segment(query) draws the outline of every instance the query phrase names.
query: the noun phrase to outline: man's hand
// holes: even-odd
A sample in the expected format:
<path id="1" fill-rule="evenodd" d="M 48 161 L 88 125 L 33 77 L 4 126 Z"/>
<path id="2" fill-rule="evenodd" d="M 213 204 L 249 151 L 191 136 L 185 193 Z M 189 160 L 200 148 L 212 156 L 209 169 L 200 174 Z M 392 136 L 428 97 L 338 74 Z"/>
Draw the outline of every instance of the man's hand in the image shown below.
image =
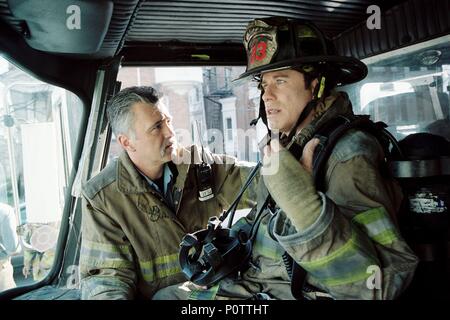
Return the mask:
<path id="1" fill-rule="evenodd" d="M 302 156 L 300 160 L 300 163 L 306 171 L 307 171 L 311 174 L 313 170 L 313 157 L 315 149 L 320 142 L 318 138 L 313 138 L 304 147 Z M 268 158 L 274 155 L 284 149 L 286 149 L 282 146 L 281 146 L 278 140 L 271 140 L 270 145 L 266 146 L 263 150 L 264 156 L 264 161 L 262 162 L 267 162 Z"/>
<path id="2" fill-rule="evenodd" d="M 267 188 L 272 197 L 280 208 L 285 212 L 287 216 L 298 231 L 304 230 L 314 223 L 321 211 L 321 200 L 315 188 L 313 180 L 311 175 L 314 150 L 318 143 L 318 139 L 313 139 L 305 146 L 302 159 L 299 161 L 287 150 L 280 145 L 278 141 L 274 140 L 264 150 L 264 154 L 263 165 L 261 173 Z M 270 170 L 271 167 L 277 169 Z"/>

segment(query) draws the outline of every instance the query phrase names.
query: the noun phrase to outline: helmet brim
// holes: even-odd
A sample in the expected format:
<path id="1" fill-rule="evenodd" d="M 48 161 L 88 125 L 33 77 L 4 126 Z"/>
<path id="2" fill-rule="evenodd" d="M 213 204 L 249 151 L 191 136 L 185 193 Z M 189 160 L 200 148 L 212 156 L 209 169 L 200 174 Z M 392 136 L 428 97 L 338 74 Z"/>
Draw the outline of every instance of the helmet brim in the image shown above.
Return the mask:
<path id="1" fill-rule="evenodd" d="M 337 80 L 339 86 L 354 83 L 360 81 L 366 77 L 368 72 L 367 66 L 362 62 L 354 57 L 336 56 L 316 56 L 312 57 L 306 57 L 287 60 L 282 61 L 258 67 L 243 73 L 238 78 L 233 80 L 233 83 L 237 84 L 241 84 L 243 81 L 251 79 L 261 75 L 262 73 L 287 68 L 289 68 L 305 64 L 328 63 L 333 66 L 338 74 L 334 75 Z"/>

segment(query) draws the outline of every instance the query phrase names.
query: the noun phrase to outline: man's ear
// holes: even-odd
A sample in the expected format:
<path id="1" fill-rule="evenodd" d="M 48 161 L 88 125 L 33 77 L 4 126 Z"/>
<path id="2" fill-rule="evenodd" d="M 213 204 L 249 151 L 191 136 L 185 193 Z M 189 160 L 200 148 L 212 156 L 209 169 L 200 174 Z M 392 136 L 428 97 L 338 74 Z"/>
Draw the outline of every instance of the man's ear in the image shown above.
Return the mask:
<path id="1" fill-rule="evenodd" d="M 127 136 L 123 134 L 119 134 L 117 138 L 117 140 L 122 147 L 123 148 L 127 151 L 129 152 L 133 152 L 136 151 L 136 150 L 133 145 L 131 140 Z"/>

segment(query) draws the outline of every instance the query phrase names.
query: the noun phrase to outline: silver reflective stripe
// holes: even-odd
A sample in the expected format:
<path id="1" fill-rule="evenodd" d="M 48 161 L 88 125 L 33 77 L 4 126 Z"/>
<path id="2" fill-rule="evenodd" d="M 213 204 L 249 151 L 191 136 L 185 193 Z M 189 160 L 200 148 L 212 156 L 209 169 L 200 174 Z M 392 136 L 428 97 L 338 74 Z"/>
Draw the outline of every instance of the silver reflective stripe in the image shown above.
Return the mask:
<path id="1" fill-rule="evenodd" d="M 133 257 L 130 251 L 130 246 L 125 245 L 117 246 L 112 245 L 84 240 L 82 244 L 80 255 L 80 262 L 85 265 L 100 268 L 126 268 L 133 267 Z"/>

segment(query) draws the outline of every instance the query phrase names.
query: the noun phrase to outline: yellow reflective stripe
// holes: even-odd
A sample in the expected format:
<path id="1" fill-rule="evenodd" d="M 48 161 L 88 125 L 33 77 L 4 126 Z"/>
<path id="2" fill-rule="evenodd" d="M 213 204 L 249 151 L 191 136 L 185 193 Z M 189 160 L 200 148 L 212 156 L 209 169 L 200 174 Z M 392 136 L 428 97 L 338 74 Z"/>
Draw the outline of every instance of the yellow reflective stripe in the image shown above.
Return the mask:
<path id="1" fill-rule="evenodd" d="M 279 243 L 273 240 L 268 233 L 267 225 L 261 223 L 259 226 L 253 248 L 253 255 L 260 255 L 268 258 L 273 260 L 277 260 L 281 259 L 281 257 L 285 250 L 279 245 Z"/>
<path id="2" fill-rule="evenodd" d="M 95 242 L 87 240 L 83 240 L 82 242 L 83 246 L 100 251 L 109 252 L 115 252 L 124 254 L 128 254 L 131 253 L 130 246 L 128 245 L 116 245 L 97 242 Z"/>
<path id="3" fill-rule="evenodd" d="M 153 260 L 155 264 L 167 264 L 176 261 L 178 261 L 178 253 L 175 253 L 175 254 L 164 256 L 162 256 L 158 257 Z"/>
<path id="4" fill-rule="evenodd" d="M 383 207 L 378 207 L 380 208 L 376 208 L 370 209 L 361 213 L 357 214 L 352 220 L 361 224 L 368 224 L 377 220 L 382 219 L 387 215 L 385 215 L 386 211 Z"/>
<path id="5" fill-rule="evenodd" d="M 269 258 L 270 259 L 274 260 L 278 260 L 282 257 L 281 256 L 280 252 L 275 248 L 266 246 L 261 242 L 263 241 L 256 241 L 254 245 L 253 250 L 254 254 Z"/>
<path id="6" fill-rule="evenodd" d="M 383 232 L 374 236 L 373 235 L 373 240 L 382 245 L 386 245 L 390 244 L 395 241 L 398 240 L 398 233 L 395 231 L 391 230 L 387 230 Z"/>
<path id="7" fill-rule="evenodd" d="M 208 289 L 193 289 L 188 298 L 188 300 L 214 300 L 217 294 L 219 287 L 219 283 L 216 284 Z"/>
<path id="8" fill-rule="evenodd" d="M 329 286 L 347 284 L 367 279 L 371 274 L 366 272 L 369 266 L 377 264 L 377 260 L 369 255 L 365 250 L 361 250 L 360 247 L 366 248 L 364 238 L 360 237 L 357 231 L 353 229 L 352 237 L 340 248 L 328 255 L 319 259 L 311 261 L 303 261 L 299 264 L 306 270 L 316 279 Z"/>
<path id="9" fill-rule="evenodd" d="M 355 234 L 353 234 L 349 241 L 340 248 L 328 255 L 316 260 L 306 262 L 302 262 L 302 266 L 311 270 L 316 269 L 327 267 L 334 260 L 340 256 L 342 256 L 347 253 L 354 251 L 356 247 L 355 242 Z"/>
<path id="10" fill-rule="evenodd" d="M 367 279 L 371 274 L 367 272 L 367 268 L 364 270 L 359 272 L 352 275 L 346 277 L 344 276 L 340 278 L 330 279 L 326 279 L 322 280 L 322 283 L 327 286 L 335 286 L 344 285 L 361 281 L 367 280 Z"/>
<path id="11" fill-rule="evenodd" d="M 156 279 L 167 277 L 181 272 L 181 268 L 178 261 L 178 253 L 162 256 L 149 261 L 141 261 L 140 265 L 144 280 L 150 282 Z"/>
<path id="12" fill-rule="evenodd" d="M 92 258 L 92 257 L 81 256 L 80 259 L 80 264 L 88 267 L 89 268 L 115 268 L 113 269 L 120 268 L 133 268 L 134 265 L 132 261 L 122 260 L 108 260 Z"/>
<path id="13" fill-rule="evenodd" d="M 392 223 L 389 215 L 383 207 L 378 208 L 370 209 L 355 216 L 352 220 L 364 231 L 370 236 L 372 240 L 382 245 L 387 245 L 399 239 L 399 235 L 397 230 Z"/>

